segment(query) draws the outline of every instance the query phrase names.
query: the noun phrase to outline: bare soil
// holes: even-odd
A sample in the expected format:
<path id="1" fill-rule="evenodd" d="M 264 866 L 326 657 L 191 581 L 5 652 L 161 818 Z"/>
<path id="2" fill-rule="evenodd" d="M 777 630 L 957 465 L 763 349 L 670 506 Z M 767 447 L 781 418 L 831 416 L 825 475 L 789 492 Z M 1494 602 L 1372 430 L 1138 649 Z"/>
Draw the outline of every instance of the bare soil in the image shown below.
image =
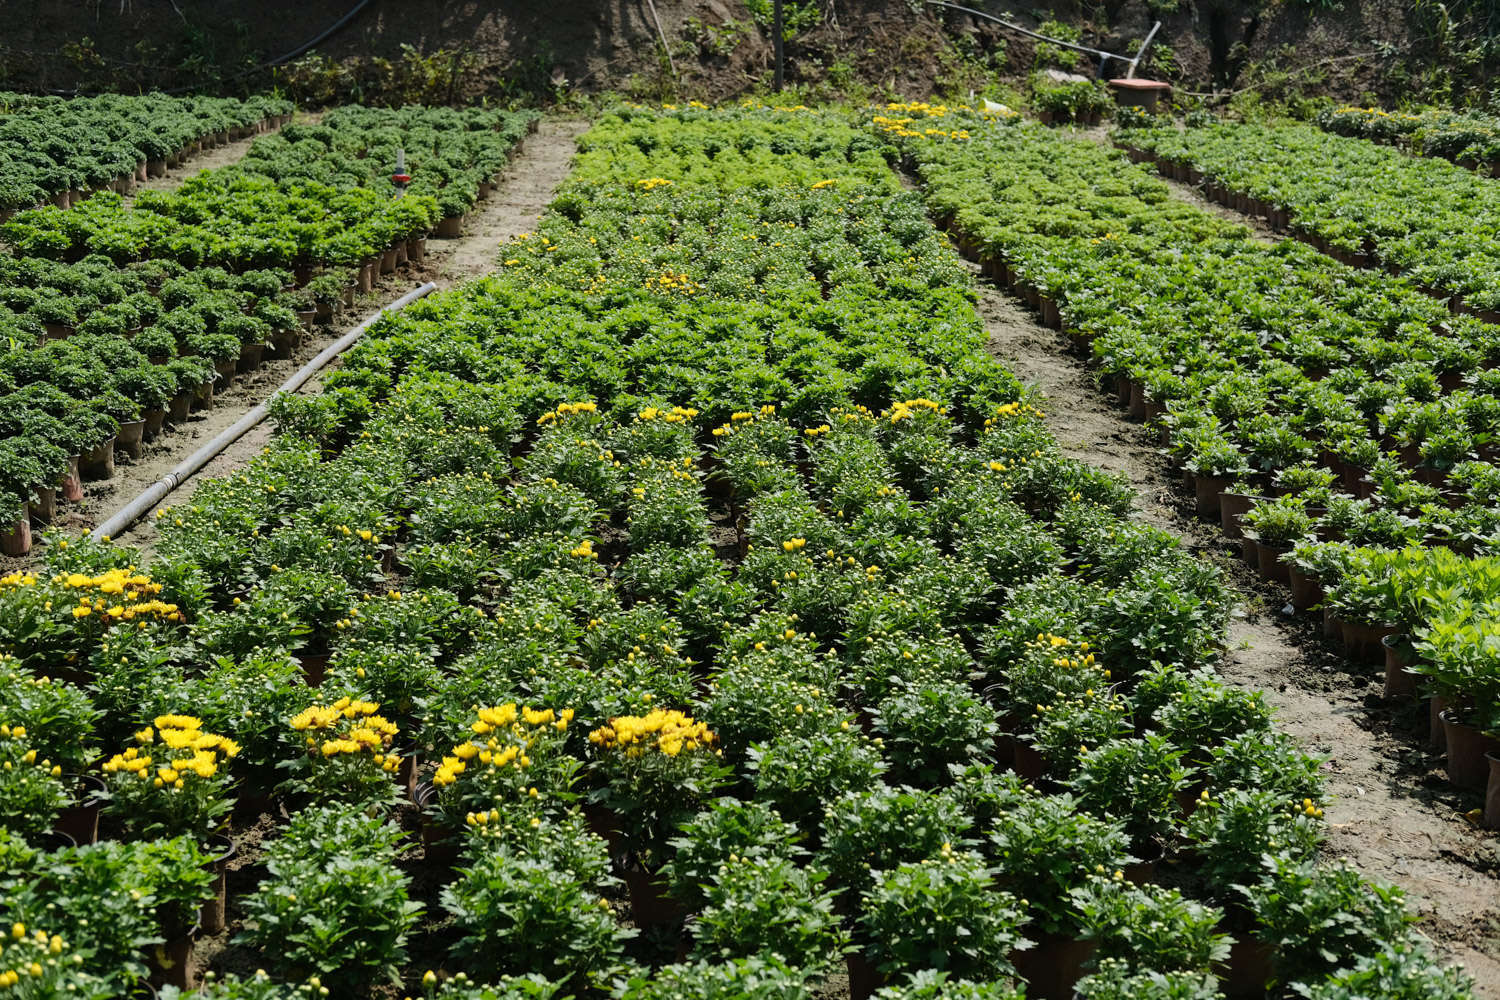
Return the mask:
<path id="1" fill-rule="evenodd" d="M 1286 590 L 1255 577 L 1215 527 L 1196 520 L 1193 503 L 1147 429 L 1130 421 L 1098 387 L 1090 368 L 1071 354 L 1068 339 L 1043 325 L 1017 301 L 980 278 L 979 311 L 990 334 L 990 350 L 1042 394 L 1041 406 L 1063 450 L 1073 458 L 1125 475 L 1137 491 L 1141 519 L 1175 533 L 1196 554 L 1222 567 L 1244 603 L 1229 632 L 1229 648 L 1218 670 L 1228 682 L 1264 691 L 1282 729 L 1297 738 L 1308 752 L 1327 757 L 1324 771 L 1329 793 L 1327 856 L 1347 859 L 1368 876 L 1402 886 L 1419 918 L 1419 926 L 1452 961 L 1462 964 L 1477 980 L 1476 997 L 1500 999 L 1500 855 L 1494 835 L 1471 826 L 1463 814 L 1481 804 L 1482 797 L 1449 788 L 1440 757 L 1427 750 L 1425 711 L 1395 707 L 1381 699 L 1379 669 L 1352 665 L 1323 640 L 1310 615 L 1291 615 Z"/>

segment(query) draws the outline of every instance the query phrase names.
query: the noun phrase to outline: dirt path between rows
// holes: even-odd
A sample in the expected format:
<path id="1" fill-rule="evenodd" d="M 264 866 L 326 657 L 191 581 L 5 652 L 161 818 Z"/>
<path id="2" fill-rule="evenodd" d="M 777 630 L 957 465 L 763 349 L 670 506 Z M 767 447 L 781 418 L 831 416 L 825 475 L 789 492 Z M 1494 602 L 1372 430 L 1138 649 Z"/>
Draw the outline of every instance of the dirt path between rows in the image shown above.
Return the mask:
<path id="1" fill-rule="evenodd" d="M 1311 617 L 1283 613 L 1289 592 L 1255 578 L 1216 528 L 1195 519 L 1190 498 L 1158 449 L 1154 436 L 1115 407 L 1062 335 L 1041 325 L 1021 303 L 980 278 L 979 310 L 990 336 L 990 350 L 1024 380 L 1039 387 L 1049 424 L 1067 455 L 1127 477 L 1137 492 L 1141 518 L 1178 536 L 1196 554 L 1222 567 L 1243 599 L 1243 613 L 1232 622 L 1221 674 L 1231 683 L 1262 691 L 1277 711 L 1279 724 L 1310 752 L 1328 757 L 1324 770 L 1330 795 L 1328 858 L 1347 858 L 1367 875 L 1402 886 L 1419 918 L 1419 926 L 1451 960 L 1464 965 L 1477 981 L 1476 996 L 1500 1000 L 1500 856 L 1493 835 L 1472 828 L 1462 813 L 1483 803 L 1474 795 L 1453 791 L 1425 741 L 1425 712 L 1397 711 L 1381 700 L 1377 670 L 1351 666 L 1323 640 Z M 1189 191 L 1173 190 L 1188 201 Z"/>
<path id="2" fill-rule="evenodd" d="M 257 404 L 312 356 L 365 316 L 428 281 L 447 288 L 495 269 L 501 242 L 520 233 L 533 230 L 555 191 L 568 172 L 578 136 L 588 127 L 584 122 L 548 118 L 539 123 L 537 130 L 526 138 L 495 191 L 469 215 L 462 237 L 450 240 L 429 239 L 427 256 L 418 267 L 405 268 L 383 278 L 374 293 L 360 296 L 344 324 L 304 348 L 305 357 L 295 363 L 269 363 L 253 376 L 241 403 L 224 408 L 222 416 L 217 404 L 195 432 L 190 445 L 152 462 L 138 477 L 134 465 L 124 475 L 137 489 L 121 493 L 99 520 L 155 481 L 203 443 Z M 165 500 L 167 506 L 188 503 L 201 482 L 231 474 L 264 448 L 274 432 L 270 422 L 262 422 L 225 450 Z M 130 530 L 128 542 L 149 551 L 155 533 L 148 517 Z M 322 382 L 320 377 L 312 379 L 302 391 L 317 392 Z"/>

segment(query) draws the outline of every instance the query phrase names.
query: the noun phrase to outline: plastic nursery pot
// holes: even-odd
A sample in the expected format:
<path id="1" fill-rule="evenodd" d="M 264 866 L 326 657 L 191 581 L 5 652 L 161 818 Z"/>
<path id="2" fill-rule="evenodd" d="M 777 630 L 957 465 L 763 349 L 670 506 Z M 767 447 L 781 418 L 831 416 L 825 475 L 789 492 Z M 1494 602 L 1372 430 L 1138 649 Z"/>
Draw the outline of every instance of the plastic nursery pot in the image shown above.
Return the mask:
<path id="1" fill-rule="evenodd" d="M 445 217 L 438 222 L 434 228 L 433 235 L 438 238 L 451 239 L 461 237 L 465 215 L 458 214 Z"/>
<path id="2" fill-rule="evenodd" d="M 1450 782 L 1457 787 L 1469 789 L 1486 788 L 1488 782 L 1489 766 L 1485 758 L 1486 753 L 1500 751 L 1500 741 L 1486 735 L 1479 729 L 1462 721 L 1452 708 L 1442 711 L 1440 717 L 1444 729 L 1447 751 L 1446 769 Z"/>
<path id="3" fill-rule="evenodd" d="M 1383 636 L 1380 641 L 1384 650 L 1385 670 L 1383 697 L 1388 700 L 1404 700 L 1414 698 L 1417 692 L 1417 676 L 1408 669 L 1414 663 L 1409 635 L 1402 633 Z"/>
<path id="4" fill-rule="evenodd" d="M 79 467 L 82 478 L 92 481 L 107 480 L 114 475 L 114 453 L 115 437 L 111 436 L 95 448 L 83 453 L 80 458 Z"/>
<path id="5" fill-rule="evenodd" d="M 143 440 L 149 442 L 159 436 L 164 426 L 167 412 L 165 408 L 154 408 L 143 413 L 144 428 L 143 435 Z"/>
<path id="6" fill-rule="evenodd" d="M 1265 997 L 1266 993 L 1266 984 L 1273 974 L 1273 962 L 1274 952 L 1271 946 L 1243 933 L 1233 933 L 1234 940 L 1227 958 L 1217 969 L 1227 997 L 1236 1000 Z"/>
<path id="7" fill-rule="evenodd" d="M 867 1000 L 885 984 L 886 977 L 877 971 L 872 963 L 861 953 L 849 953 L 844 957 L 848 975 L 851 1000 Z"/>
<path id="8" fill-rule="evenodd" d="M 430 864 L 442 867 L 450 867 L 457 861 L 459 846 L 458 832 L 441 821 L 434 813 L 438 790 L 430 781 L 417 783 L 409 797 L 421 812 L 421 823 L 420 834 L 426 861 Z"/>
<path id="9" fill-rule="evenodd" d="M 414 237 L 406 240 L 406 250 L 409 261 L 421 261 L 426 255 L 426 237 Z"/>
<path id="10" fill-rule="evenodd" d="M 215 379 L 209 379 L 199 385 L 193 394 L 193 401 L 191 406 L 192 410 L 203 410 L 212 407 L 215 390 Z"/>
<path id="11" fill-rule="evenodd" d="M 0 523 L 0 553 L 9 556 L 24 556 L 30 552 L 32 544 L 32 535 L 29 518 L 24 507 L 16 509 L 12 520 Z"/>
<path id="12" fill-rule="evenodd" d="M 133 459 L 141 458 L 145 427 L 145 419 L 138 420 L 121 422 L 116 441 L 116 447 L 124 452 Z"/>
<path id="13" fill-rule="evenodd" d="M 1020 977 L 1027 982 L 1026 995 L 1044 1000 L 1071 1000 L 1076 982 L 1084 975 L 1084 967 L 1092 958 L 1097 944 L 1093 941 L 1085 941 L 1057 935 L 1041 934 L 1035 944 L 1029 949 L 1012 953 L 1011 958 Z"/>
<path id="14" fill-rule="evenodd" d="M 1288 577 L 1291 590 L 1293 607 L 1299 610 L 1308 610 L 1323 600 L 1324 592 L 1319 580 L 1315 577 L 1301 571 L 1295 566 L 1288 566 Z"/>
<path id="15" fill-rule="evenodd" d="M 43 323 L 45 338 L 51 340 L 64 340 L 71 336 L 73 332 L 73 328 L 69 325 L 57 323 Z"/>
<path id="16" fill-rule="evenodd" d="M 56 513 L 57 490 L 52 487 L 39 487 L 33 489 L 36 499 L 27 504 L 27 512 L 30 518 L 41 524 L 49 524 L 54 520 Z"/>
<path id="17" fill-rule="evenodd" d="M 180 990 L 186 991 L 194 988 L 196 978 L 193 971 L 192 957 L 195 937 L 201 927 L 195 922 L 188 930 L 152 947 L 148 952 L 149 982 L 156 987 L 173 986 Z"/>
<path id="18" fill-rule="evenodd" d="M 1047 770 L 1045 759 L 1032 743 L 1021 737 L 1014 737 L 1013 742 L 1013 753 L 1012 770 L 1020 777 L 1027 780 L 1034 780 L 1045 775 Z"/>
<path id="19" fill-rule="evenodd" d="M 1226 491 L 1221 492 L 1219 500 L 1219 509 L 1222 527 L 1225 537 L 1232 540 L 1242 538 L 1241 520 L 1248 512 L 1256 498 L 1249 495 Z"/>
<path id="20" fill-rule="evenodd" d="M 318 654 L 300 653 L 297 658 L 302 668 L 305 683 L 309 687 L 318 687 L 324 678 L 330 657 L 327 653 Z"/>
<path id="21" fill-rule="evenodd" d="M 236 372 L 240 374 L 247 374 L 253 372 L 260 367 L 263 359 L 265 347 L 264 343 L 242 343 L 238 360 L 236 366 Z"/>
<path id="22" fill-rule="evenodd" d="M 53 829 L 70 837 L 79 845 L 90 845 L 96 843 L 98 838 L 98 824 L 101 802 L 100 796 L 105 792 L 106 787 L 102 779 L 94 775 L 69 775 L 75 793 L 72 803 L 60 812 Z"/>
<path id="23" fill-rule="evenodd" d="M 166 418 L 169 423 L 176 425 L 186 422 L 192 405 L 194 395 L 193 391 L 185 391 L 174 396 L 168 406 Z"/>
<path id="24" fill-rule="evenodd" d="M 1342 624 L 1341 636 L 1345 647 L 1346 658 L 1354 662 L 1369 665 L 1384 664 L 1386 656 L 1383 640 L 1386 636 L 1397 634 L 1400 630 L 1393 626 L 1345 620 Z"/>
<path id="25" fill-rule="evenodd" d="M 1289 584 L 1289 567 L 1281 561 L 1281 556 L 1291 551 L 1290 546 L 1278 546 L 1257 542 L 1257 549 L 1259 574 L 1265 581 L 1285 584 Z"/>
<path id="26" fill-rule="evenodd" d="M 406 241 L 402 240 L 394 244 L 392 252 L 396 254 L 396 263 L 398 267 L 403 266 L 408 264 L 410 260 Z"/>
<path id="27" fill-rule="evenodd" d="M 238 358 L 215 362 L 215 370 L 222 384 L 223 388 L 227 389 L 232 385 L 238 368 Z"/>
<path id="28" fill-rule="evenodd" d="M 1125 879 L 1137 885 L 1156 881 L 1158 866 L 1164 856 L 1163 847 L 1157 842 L 1153 840 L 1132 848 L 1130 853 L 1138 859 L 1124 865 L 1122 869 Z"/>
<path id="29" fill-rule="evenodd" d="M 1443 752 L 1446 748 L 1446 733 L 1441 720 L 1442 713 L 1448 709 L 1450 702 L 1446 695 L 1433 694 L 1429 698 L 1429 746 L 1438 752 Z"/>
<path id="30" fill-rule="evenodd" d="M 681 920 L 686 914 L 685 908 L 668 894 L 666 882 L 642 866 L 632 857 L 624 856 L 615 858 L 616 874 L 625 882 L 629 895 L 632 919 L 638 928 L 661 926 Z"/>
<path id="31" fill-rule="evenodd" d="M 358 275 L 358 290 L 363 293 L 367 293 L 372 290 L 377 276 L 375 273 L 379 265 L 365 264 L 361 266 Z"/>
<path id="32" fill-rule="evenodd" d="M 398 265 L 396 249 L 392 248 L 385 251 L 380 256 L 379 272 L 381 275 L 394 273 Z"/>
<path id="33" fill-rule="evenodd" d="M 199 912 L 198 921 L 204 934 L 214 935 L 222 932 L 226 925 L 227 883 L 227 865 L 234 857 L 237 850 L 235 842 L 226 835 L 212 835 L 204 846 L 213 858 L 207 867 L 215 878 L 214 884 L 215 896 L 203 904 Z"/>
<path id="34" fill-rule="evenodd" d="M 296 314 L 301 324 L 303 329 L 308 329 L 317 317 L 317 308 L 304 310 L 297 310 Z"/>
<path id="35" fill-rule="evenodd" d="M 408 752 L 401 754 L 399 767 L 393 778 L 398 787 L 407 798 L 415 800 L 417 785 L 417 778 L 421 765 L 421 756 L 419 750 L 413 749 Z"/>
<path id="36" fill-rule="evenodd" d="M 1488 766 L 1488 775 L 1484 811 L 1484 819 L 1486 826 L 1492 829 L 1500 828 L 1500 753 L 1489 751 L 1484 755 Z"/>
<path id="37" fill-rule="evenodd" d="M 80 455 L 69 456 L 67 470 L 58 481 L 57 488 L 63 499 L 72 502 L 80 501 L 83 497 L 82 481 L 80 473 Z"/>
<path id="38" fill-rule="evenodd" d="M 297 331 L 287 330 L 279 330 L 272 333 L 271 338 L 271 352 L 276 358 L 283 359 L 290 358 L 300 342 L 300 335 Z"/>
<path id="39" fill-rule="evenodd" d="M 1231 483 L 1229 477 L 1206 475 L 1199 475 L 1195 481 L 1195 495 L 1198 516 L 1207 520 L 1221 517 L 1222 494 Z"/>

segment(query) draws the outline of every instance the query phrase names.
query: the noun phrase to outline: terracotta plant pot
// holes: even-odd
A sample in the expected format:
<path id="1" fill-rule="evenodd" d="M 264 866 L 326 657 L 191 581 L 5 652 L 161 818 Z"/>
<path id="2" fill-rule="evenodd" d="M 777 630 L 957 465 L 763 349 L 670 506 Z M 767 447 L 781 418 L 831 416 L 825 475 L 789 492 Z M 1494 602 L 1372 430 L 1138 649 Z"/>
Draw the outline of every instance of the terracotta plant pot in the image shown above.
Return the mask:
<path id="1" fill-rule="evenodd" d="M 1408 669 L 1414 663 L 1409 636 L 1403 633 L 1383 636 L 1381 642 L 1385 656 L 1385 674 L 1383 697 L 1388 700 L 1411 700 L 1417 695 L 1417 676 Z"/>
<path id="2" fill-rule="evenodd" d="M 143 450 L 143 442 L 146 423 L 144 419 L 121 422 L 116 441 L 116 447 L 124 452 L 133 459 L 139 459 Z"/>
<path id="3" fill-rule="evenodd" d="M 114 452 L 115 438 L 112 436 L 94 448 L 81 455 L 79 467 L 82 478 L 92 481 L 107 480 L 114 475 Z"/>
<path id="4" fill-rule="evenodd" d="M 67 776 L 75 791 L 73 802 L 61 811 L 54 825 L 54 830 L 69 835 L 78 845 L 85 846 L 96 843 L 98 838 L 98 821 L 102 800 L 97 797 L 105 792 L 106 787 L 102 779 L 94 775 L 73 775 Z"/>
<path id="5" fill-rule="evenodd" d="M 212 935 L 222 932 L 226 925 L 227 885 L 227 866 L 236 854 L 236 845 L 230 837 L 223 835 L 215 835 L 209 838 L 209 848 L 214 856 L 209 868 L 215 879 L 215 897 L 202 905 L 199 915 L 199 923 L 203 932 Z"/>
<path id="6" fill-rule="evenodd" d="M 1492 829 L 1500 828 L 1500 753 L 1490 751 L 1485 754 L 1488 770 L 1488 774 L 1484 812 L 1485 825 Z"/>
<path id="7" fill-rule="evenodd" d="M 1096 947 L 1096 942 L 1042 934 L 1030 949 L 1012 953 L 1012 960 L 1020 977 L 1027 981 L 1026 996 L 1043 1000 L 1069 1000 L 1074 994 L 1074 986 L 1084 973 L 1084 966 L 1091 960 Z"/>
<path id="8" fill-rule="evenodd" d="M 32 535 L 29 518 L 23 510 L 17 510 L 14 521 L 0 523 L 0 554 L 17 557 L 28 555 L 32 546 Z"/>
<path id="9" fill-rule="evenodd" d="M 1441 713 L 1440 717 L 1444 729 L 1447 752 L 1446 770 L 1451 783 L 1460 788 L 1471 789 L 1485 788 L 1488 782 L 1489 766 L 1485 758 L 1487 753 L 1500 751 L 1500 742 L 1461 720 L 1457 712 L 1450 708 Z"/>

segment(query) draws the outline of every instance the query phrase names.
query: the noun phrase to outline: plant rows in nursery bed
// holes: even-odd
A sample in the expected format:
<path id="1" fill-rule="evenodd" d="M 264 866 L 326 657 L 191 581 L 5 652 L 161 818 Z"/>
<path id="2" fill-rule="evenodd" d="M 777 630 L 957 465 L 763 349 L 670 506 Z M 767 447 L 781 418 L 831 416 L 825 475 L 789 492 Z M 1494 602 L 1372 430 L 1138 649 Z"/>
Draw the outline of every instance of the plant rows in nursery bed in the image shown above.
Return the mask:
<path id="1" fill-rule="evenodd" d="M 245 164 L 201 173 L 173 192 L 145 192 L 127 209 L 116 194 L 100 195 L 67 213 L 55 208 L 21 213 L 2 230 L 14 253 L 0 258 L 0 330 L 9 342 L 0 360 L 0 401 L 7 432 L 0 448 L 0 529 L 8 554 L 24 554 L 29 544 L 28 514 L 44 524 L 51 519 L 57 492 L 78 500 L 78 474 L 107 479 L 117 446 L 138 457 L 141 440 L 186 420 L 192 407 L 211 404 L 213 389 L 258 366 L 267 351 L 288 357 L 311 320 L 330 320 L 338 305 L 352 305 L 353 293 L 425 249 L 425 237 L 446 210 L 460 211 L 482 193 L 535 119 L 534 113 L 350 108 L 329 112 L 329 125 L 295 126 L 255 141 Z M 391 180 L 374 174 L 373 162 L 394 164 L 394 149 L 407 148 L 412 189 L 398 201 Z"/>
<path id="2" fill-rule="evenodd" d="M 1467 983 L 1430 957 L 1398 892 L 1321 861 L 1320 765 L 1278 732 L 1262 698 L 1214 679 L 1231 602 L 1218 573 L 1130 514 L 1131 494 L 1121 481 L 1063 457 L 1018 383 L 987 354 L 966 273 L 880 158 L 882 141 L 860 124 L 804 110 L 621 109 L 601 119 L 540 230 L 503 248 L 501 275 L 439 295 L 377 325 L 318 397 L 279 400 L 274 443 L 245 469 L 160 512 L 155 555 L 58 537 L 42 571 L 0 580 L 0 648 L 10 655 L 1 689 L 0 921 L 18 926 L 0 964 L 54 953 L 40 975 L 84 995 L 120 995 L 153 974 L 145 957 L 228 914 L 221 965 L 263 973 L 215 976 L 200 995 L 224 998 L 367 994 L 386 978 L 439 998 L 809 998 L 818 993 L 904 999 L 1257 995 L 1467 997 Z M 59 848 L 50 818 L 77 797 L 81 773 L 105 782 L 99 844 Z M 264 839 L 230 871 L 228 909 L 218 911 L 209 834 L 253 829 Z"/>
<path id="3" fill-rule="evenodd" d="M 243 100 L 230 98 L 108 95 L 67 99 L 0 93 L 0 220 L 17 210 L 50 201 L 63 209 L 103 190 L 130 193 L 137 181 L 165 174 L 165 170 L 204 145 L 222 145 L 288 120 L 294 107 L 287 99 L 259 95 Z"/>
<path id="4" fill-rule="evenodd" d="M 1120 130 L 1115 141 L 1200 178 L 1221 196 L 1239 196 L 1239 207 L 1269 217 L 1347 263 L 1362 266 L 1373 263 L 1407 277 L 1428 292 L 1492 321 L 1500 318 L 1500 256 L 1490 237 L 1500 226 L 1500 187 L 1464 168 L 1440 160 L 1409 157 L 1398 149 L 1331 134 L 1304 124 L 1261 125 L 1213 122 L 1180 130 L 1174 125 Z"/>
<path id="5" fill-rule="evenodd" d="M 1375 108 L 1339 107 L 1326 109 L 1317 116 L 1316 125 L 1331 133 L 1401 146 L 1414 154 L 1443 157 L 1471 169 L 1477 169 L 1494 176 L 1500 176 L 1500 118 L 1475 110 L 1426 109 L 1416 112 L 1388 111 Z"/>
<path id="6" fill-rule="evenodd" d="M 1499 663 L 1486 644 L 1438 649 L 1427 640 L 1434 615 L 1481 635 L 1493 628 L 1487 568 L 1500 514 L 1494 435 L 1494 328 L 1472 317 L 1455 317 L 1397 280 L 1337 263 L 1294 241 L 1268 246 L 1220 219 L 1167 197 L 1164 185 L 1111 149 L 1055 138 L 1036 128 L 1011 125 L 974 133 L 971 140 L 908 138 L 932 211 L 956 232 L 962 245 L 1065 329 L 1098 364 L 1106 388 L 1137 418 L 1153 421 L 1207 518 L 1215 516 L 1265 578 L 1289 584 L 1297 608 L 1323 607 L 1330 634 L 1345 638 L 1352 657 L 1377 665 L 1386 658 L 1382 635 L 1405 632 L 1423 647 L 1423 684 L 1403 670 L 1415 662 L 1410 640 L 1394 649 L 1389 664 L 1394 698 L 1419 693 L 1450 701 L 1478 752 L 1496 748 Z M 1460 787 L 1475 786 L 1474 768 L 1449 760 L 1450 775 Z M 1450 604 L 1444 594 L 1477 596 Z"/>

